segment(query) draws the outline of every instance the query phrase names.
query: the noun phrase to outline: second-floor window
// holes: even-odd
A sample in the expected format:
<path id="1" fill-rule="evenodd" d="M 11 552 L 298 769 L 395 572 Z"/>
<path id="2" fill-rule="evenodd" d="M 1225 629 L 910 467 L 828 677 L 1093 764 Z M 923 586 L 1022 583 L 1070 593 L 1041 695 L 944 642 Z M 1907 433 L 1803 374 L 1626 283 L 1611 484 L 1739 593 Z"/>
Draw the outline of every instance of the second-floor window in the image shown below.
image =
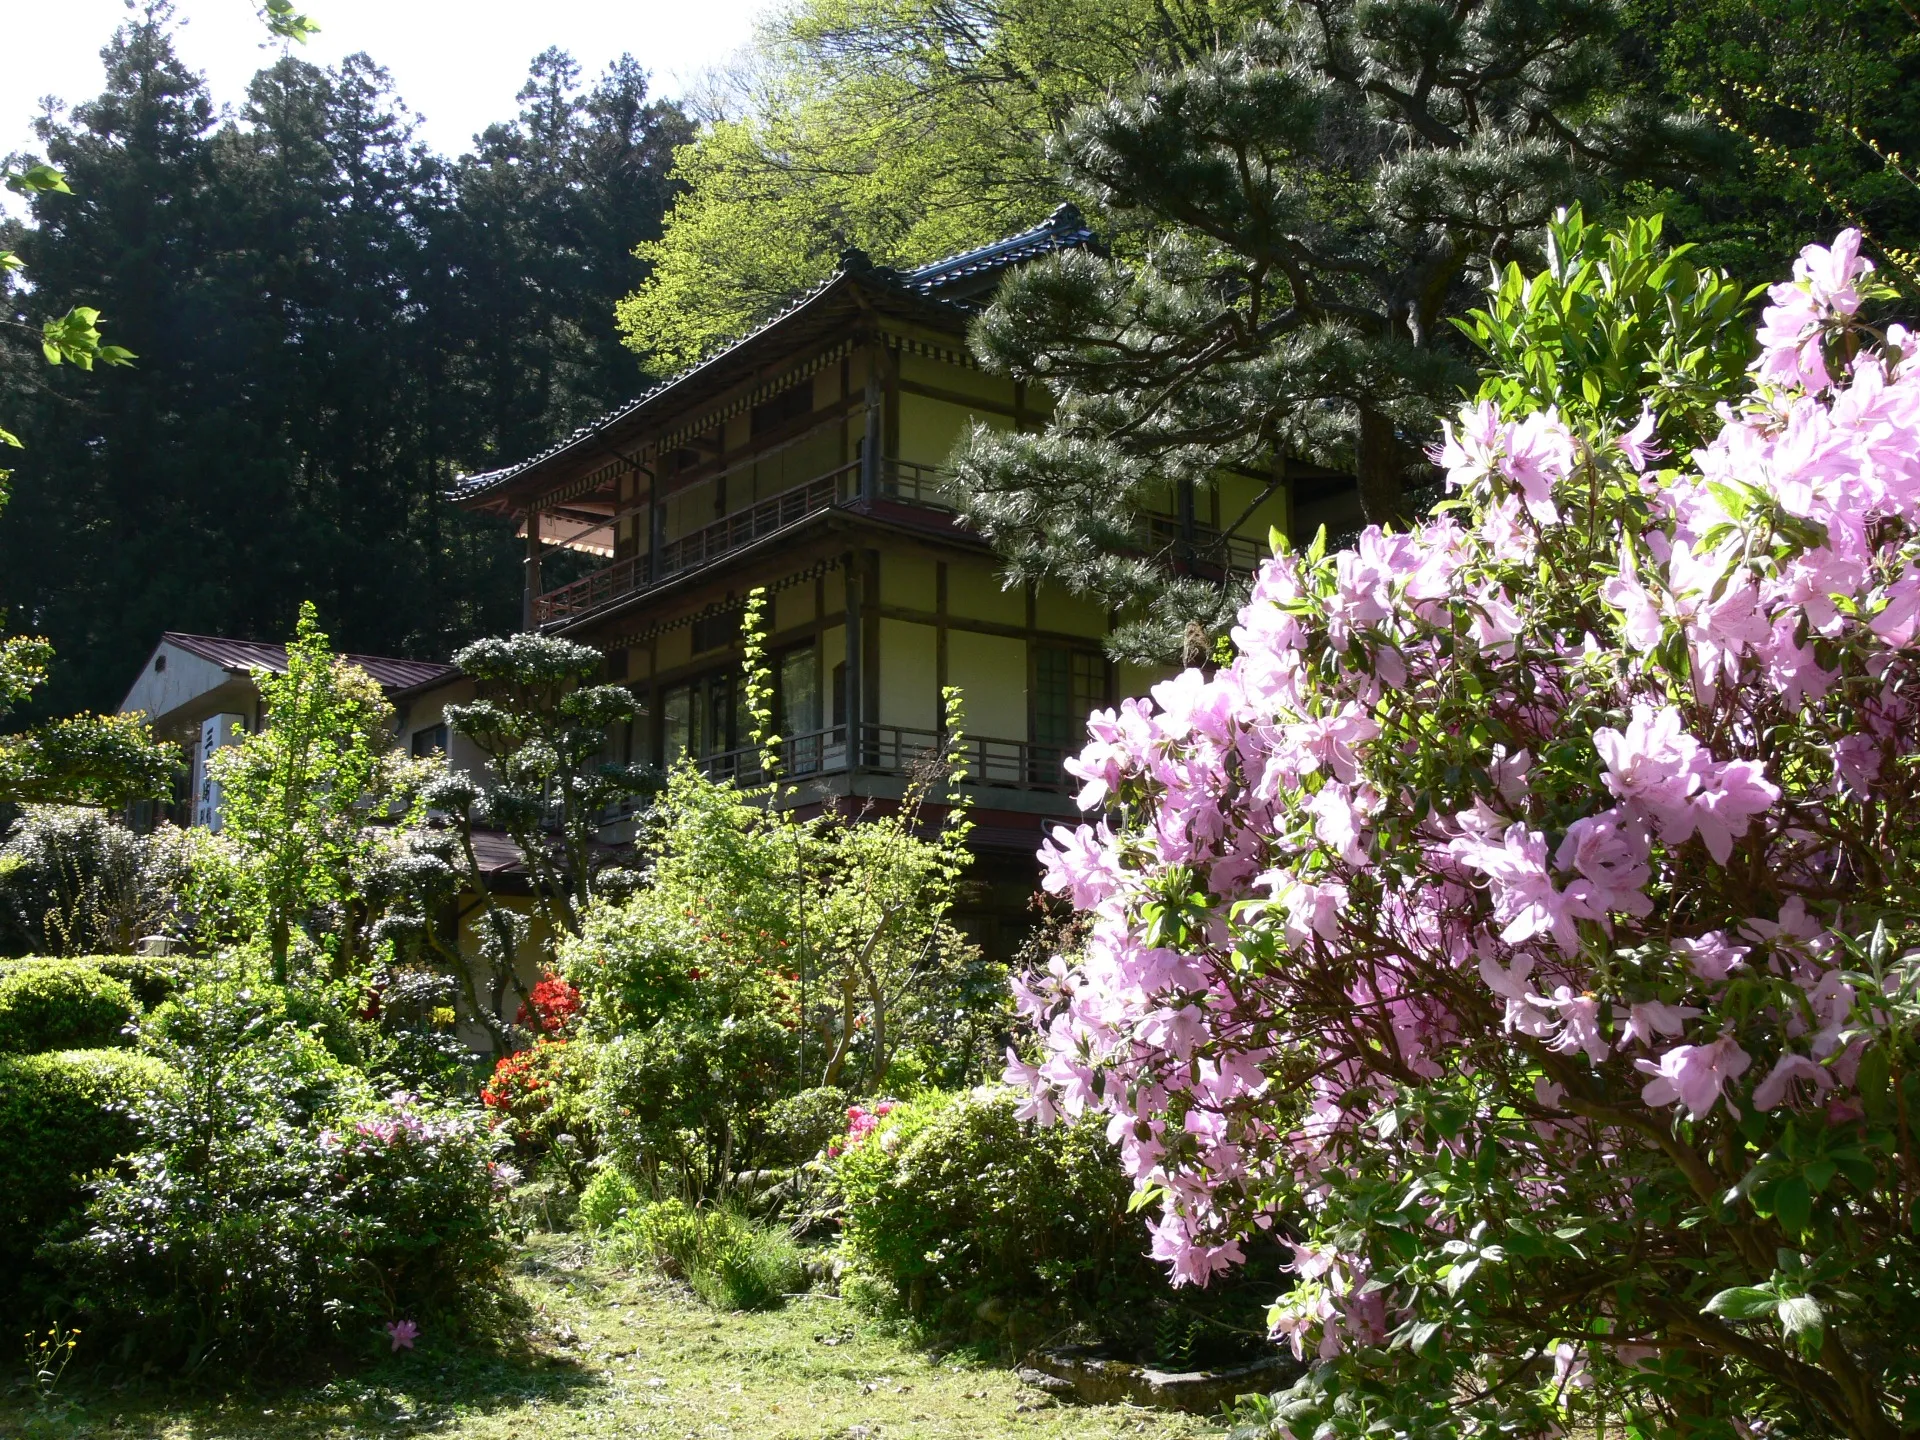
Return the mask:
<path id="1" fill-rule="evenodd" d="M 730 668 L 666 689 L 661 698 L 662 764 L 672 766 L 683 754 L 702 759 L 744 746 L 751 722 L 738 713 L 743 699 L 734 673 Z"/>
<path id="2" fill-rule="evenodd" d="M 1108 704 L 1107 661 L 1095 650 L 1036 644 L 1033 650 L 1033 742 L 1038 745 L 1076 752 L 1085 742 L 1085 720 L 1091 711 Z"/>

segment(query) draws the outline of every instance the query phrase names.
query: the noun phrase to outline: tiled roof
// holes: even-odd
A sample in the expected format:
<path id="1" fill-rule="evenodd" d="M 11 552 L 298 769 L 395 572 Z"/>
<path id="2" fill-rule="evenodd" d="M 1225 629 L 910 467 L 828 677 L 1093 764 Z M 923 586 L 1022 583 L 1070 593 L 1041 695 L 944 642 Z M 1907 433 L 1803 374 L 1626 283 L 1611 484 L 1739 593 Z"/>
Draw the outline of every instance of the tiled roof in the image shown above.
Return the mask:
<path id="1" fill-rule="evenodd" d="M 1075 206 L 1065 203 L 1040 225 L 992 243 L 897 275 L 900 283 L 922 294 L 940 298 L 966 284 L 1061 250 L 1092 246 L 1095 236 Z"/>
<path id="2" fill-rule="evenodd" d="M 160 640 L 231 671 L 248 671 L 257 668 L 284 674 L 287 667 L 287 651 L 284 644 L 248 641 L 231 638 L 164 632 Z M 389 657 L 349 654 L 339 657 L 368 672 L 386 691 L 403 691 L 458 675 L 455 665 Z"/>
<path id="3" fill-rule="evenodd" d="M 836 272 L 765 321 L 705 359 L 577 429 L 545 449 L 511 465 L 461 477 L 444 497 L 456 503 L 472 500 L 616 424 L 657 397 L 707 371 L 808 306 L 849 274 L 925 300 L 932 300 L 964 314 L 1002 271 L 1057 251 L 1094 245 L 1095 237 L 1076 207 L 1065 203 L 1039 225 L 989 244 L 905 272 L 872 265 L 860 251 L 848 251 Z"/>

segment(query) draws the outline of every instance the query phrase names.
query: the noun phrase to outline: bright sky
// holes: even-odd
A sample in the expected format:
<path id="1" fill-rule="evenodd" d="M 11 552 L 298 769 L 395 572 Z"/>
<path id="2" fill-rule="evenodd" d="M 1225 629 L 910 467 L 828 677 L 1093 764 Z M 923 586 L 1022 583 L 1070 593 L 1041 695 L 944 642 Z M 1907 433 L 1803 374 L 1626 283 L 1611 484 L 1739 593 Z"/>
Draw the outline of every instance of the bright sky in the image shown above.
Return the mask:
<path id="1" fill-rule="evenodd" d="M 516 114 L 515 96 L 533 56 L 551 44 L 571 52 L 590 79 L 625 50 L 653 74 L 656 94 L 680 95 L 706 71 L 727 61 L 749 41 L 755 17 L 771 8 L 772 0 L 300 0 L 299 7 L 319 24 L 322 32 L 294 50 L 320 65 L 363 50 L 392 73 L 399 94 L 423 121 L 420 137 L 436 150 L 457 155 L 484 125 Z M 0 153 L 32 144 L 30 125 L 45 94 L 75 103 L 97 94 L 104 78 L 98 51 L 129 13 L 125 0 L 5 0 L 0 26 Z M 188 64 L 207 75 L 216 104 L 237 104 L 252 74 L 276 55 L 252 0 L 177 0 L 176 48 Z"/>

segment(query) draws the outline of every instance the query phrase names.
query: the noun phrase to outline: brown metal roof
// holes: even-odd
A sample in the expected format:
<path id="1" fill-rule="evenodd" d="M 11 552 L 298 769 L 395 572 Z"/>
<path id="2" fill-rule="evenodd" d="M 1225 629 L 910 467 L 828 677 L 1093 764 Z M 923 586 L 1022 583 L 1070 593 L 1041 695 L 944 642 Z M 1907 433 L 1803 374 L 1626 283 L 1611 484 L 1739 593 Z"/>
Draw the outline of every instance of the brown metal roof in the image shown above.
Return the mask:
<path id="1" fill-rule="evenodd" d="M 287 667 L 287 650 L 284 644 L 164 631 L 161 640 L 235 673 L 260 669 L 284 674 Z M 339 657 L 367 672 L 388 692 L 403 691 L 455 677 L 460 672 L 452 664 L 348 653 Z"/>

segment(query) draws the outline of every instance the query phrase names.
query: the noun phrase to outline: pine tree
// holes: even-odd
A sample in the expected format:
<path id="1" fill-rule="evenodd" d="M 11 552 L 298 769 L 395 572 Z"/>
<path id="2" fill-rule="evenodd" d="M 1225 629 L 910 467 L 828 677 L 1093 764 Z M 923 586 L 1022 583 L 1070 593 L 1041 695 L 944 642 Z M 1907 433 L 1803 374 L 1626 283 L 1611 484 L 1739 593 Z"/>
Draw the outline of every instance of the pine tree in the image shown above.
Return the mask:
<path id="1" fill-rule="evenodd" d="M 1440 406 L 1467 378 L 1450 327 L 1485 279 L 1563 204 L 1707 149 L 1706 131 L 1630 98 L 1615 12 L 1604 0 L 1470 0 L 1445 8 L 1411 0 L 1294 0 L 1234 44 L 1182 69 L 1149 73 L 1129 91 L 1073 117 L 1056 146 L 1068 179 L 1109 212 L 1138 222 L 1152 239 L 1133 257 L 1070 253 L 1010 279 L 975 334 L 976 351 L 990 367 L 1045 386 L 1058 402 L 1050 424 L 1037 434 L 976 435 L 961 470 L 970 520 L 1000 549 L 1016 579 L 1052 579 L 1131 613 L 1116 646 L 1139 659 L 1171 659 L 1190 621 L 1215 633 L 1234 603 L 1231 590 L 1190 573 L 1207 555 L 1140 553 L 1140 519 L 1207 488 L 1224 468 L 1283 484 L 1288 459 L 1305 459 L 1354 474 L 1366 520 L 1400 520 Z"/>

